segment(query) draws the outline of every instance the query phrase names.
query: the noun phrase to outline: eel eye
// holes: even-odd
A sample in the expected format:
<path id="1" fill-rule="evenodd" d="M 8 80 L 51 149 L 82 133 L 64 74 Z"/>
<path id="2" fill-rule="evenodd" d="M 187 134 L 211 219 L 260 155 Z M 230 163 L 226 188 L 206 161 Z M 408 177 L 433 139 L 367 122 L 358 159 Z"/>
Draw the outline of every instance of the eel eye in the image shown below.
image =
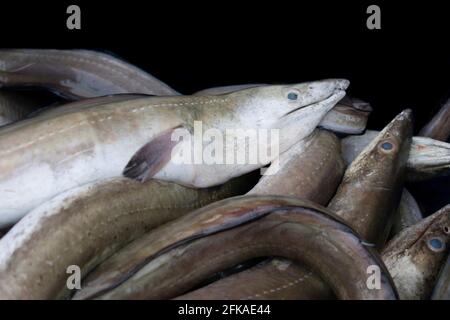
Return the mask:
<path id="1" fill-rule="evenodd" d="M 387 151 L 392 149 L 393 147 L 393 145 L 389 142 L 385 142 L 381 144 L 382 149 L 387 150 Z"/>
<path id="2" fill-rule="evenodd" d="M 386 140 L 381 142 L 380 141 L 379 147 L 383 153 L 390 153 L 394 150 L 395 146 L 395 145 L 392 141 Z"/>
<path id="3" fill-rule="evenodd" d="M 288 99 L 294 101 L 298 99 L 298 94 L 294 92 L 289 92 L 287 96 Z"/>
<path id="4" fill-rule="evenodd" d="M 428 240 L 428 246 L 432 251 L 436 252 L 440 252 L 444 250 L 445 249 L 445 245 L 442 239 L 435 237 Z"/>

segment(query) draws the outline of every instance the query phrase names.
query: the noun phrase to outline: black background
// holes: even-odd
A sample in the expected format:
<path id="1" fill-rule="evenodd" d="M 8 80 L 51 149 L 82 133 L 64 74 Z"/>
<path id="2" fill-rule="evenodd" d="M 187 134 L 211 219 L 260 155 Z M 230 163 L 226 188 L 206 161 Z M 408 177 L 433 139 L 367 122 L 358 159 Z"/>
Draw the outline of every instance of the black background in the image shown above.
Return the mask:
<path id="1" fill-rule="evenodd" d="M 345 319 L 365 319 L 363 320 L 394 318 L 401 319 L 414 317 L 426 318 L 431 312 L 436 316 L 447 314 L 449 304 L 448 301 L 340 301 L 336 300 L 322 301 L 263 301 L 259 302 L 235 301 L 195 301 L 189 302 L 189 306 L 206 306 L 221 310 L 222 304 L 238 304 L 249 305 L 254 304 L 263 305 L 270 304 L 271 315 L 257 315 L 251 316 L 239 315 L 224 315 L 218 314 L 207 318 L 199 316 L 182 316 L 178 315 L 179 308 L 185 305 L 185 301 L 71 301 L 31 301 L 26 303 L 19 301 L 0 302 L 4 314 L 7 306 L 13 311 L 15 316 L 29 316 L 30 313 L 43 315 L 47 319 L 87 319 L 95 316 L 99 319 L 109 318 L 118 319 L 172 319 L 195 320 L 218 319 L 253 319 L 257 320 L 286 319 L 306 320 L 315 319 L 335 319 L 339 315 L 345 316 Z"/>

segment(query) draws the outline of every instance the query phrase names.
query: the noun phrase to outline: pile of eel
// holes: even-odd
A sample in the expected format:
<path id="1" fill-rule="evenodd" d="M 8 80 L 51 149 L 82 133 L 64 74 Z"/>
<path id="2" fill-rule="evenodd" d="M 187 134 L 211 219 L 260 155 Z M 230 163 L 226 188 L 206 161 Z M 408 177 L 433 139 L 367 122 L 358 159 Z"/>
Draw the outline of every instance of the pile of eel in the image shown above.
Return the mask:
<path id="1" fill-rule="evenodd" d="M 450 178 L 450 100 L 446 102 L 424 128 L 414 132 L 412 110 L 404 110 L 378 131 L 366 128 L 372 108 L 371 104 L 345 94 L 350 82 L 344 79 L 329 79 L 291 84 L 241 84 L 210 88 L 188 94 L 182 94 L 143 70 L 111 54 L 86 50 L 0 49 L 0 299 L 247 299 L 334 299 L 407 300 L 450 299 L 450 197 L 437 212 L 424 211 L 420 195 L 411 191 L 410 186 Z"/>

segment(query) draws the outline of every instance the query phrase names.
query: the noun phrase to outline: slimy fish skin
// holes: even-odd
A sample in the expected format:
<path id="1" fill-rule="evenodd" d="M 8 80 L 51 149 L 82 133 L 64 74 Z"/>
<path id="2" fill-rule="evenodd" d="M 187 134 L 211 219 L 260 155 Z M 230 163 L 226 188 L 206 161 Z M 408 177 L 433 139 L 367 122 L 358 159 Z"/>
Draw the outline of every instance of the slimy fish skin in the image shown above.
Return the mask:
<path id="1" fill-rule="evenodd" d="M 370 243 L 377 243 L 380 248 L 386 239 L 393 220 L 402 189 L 402 182 L 404 178 L 406 161 L 411 141 L 412 129 L 411 111 L 407 110 L 400 114 L 377 135 L 373 140 L 350 165 L 345 172 L 344 177 L 328 207 L 332 211 L 356 230 L 364 240 Z M 286 299 L 329 299 L 333 297 L 333 293 L 325 283 L 319 286 L 320 280 L 315 273 L 304 266 L 297 266 L 288 272 L 269 264 L 264 264 L 252 273 L 253 267 L 244 273 L 236 274 L 182 296 L 182 298 L 201 297 L 208 299 L 220 299 L 224 298 L 239 299 L 246 295 L 252 299 L 267 298 L 277 298 L 281 296 Z M 309 176 L 301 171 L 300 165 L 291 175 L 298 177 L 297 186 L 303 186 L 296 189 L 292 186 L 286 189 L 298 190 L 298 195 L 312 196 L 304 192 L 309 190 L 329 194 L 327 189 L 320 190 L 312 187 L 323 178 L 320 174 L 310 182 L 303 184 L 304 178 Z M 265 177 L 269 183 L 272 177 L 274 183 L 268 190 L 274 193 L 278 190 L 285 193 L 282 181 L 270 176 Z M 253 283 L 241 292 L 239 283 Z M 328 190 L 333 190 L 339 182 L 338 178 L 333 188 L 332 179 Z M 308 159 L 306 155 L 313 150 L 308 147 L 305 151 L 303 158 Z M 306 165 L 314 165 L 313 156 Z M 264 278 L 256 278 L 258 274 L 266 274 Z M 298 292 L 288 288 L 292 287 L 299 288 Z M 297 161 L 293 156 L 293 164 Z M 304 166 L 307 172 L 309 166 Z M 258 187 L 259 182 L 251 192 Z"/>
<path id="2" fill-rule="evenodd" d="M 126 62 L 107 54 L 95 51 L 85 50 L 60 50 L 38 49 L 0 49 L 0 86 L 9 87 L 41 87 L 46 88 L 66 98 L 76 100 L 114 94 L 129 93 L 140 93 L 160 96 L 179 95 L 179 93 L 151 75 L 140 69 Z"/>
<path id="3" fill-rule="evenodd" d="M 407 181 L 418 181 L 425 180 L 440 176 L 445 176 L 450 175 L 450 144 L 436 140 L 424 137 L 418 137 L 414 136 L 412 142 L 407 164 Z M 341 140 L 342 146 L 342 153 L 345 163 L 348 165 L 359 155 L 363 148 L 369 144 L 378 133 L 377 131 L 367 130 L 363 135 L 357 136 L 350 136 Z"/>
<path id="4" fill-rule="evenodd" d="M 41 99 L 37 99 L 34 97 L 18 92 L 13 92 L 2 90 L 0 93 L 0 127 L 7 125 L 25 118 L 38 108 L 43 106 Z"/>
<path id="5" fill-rule="evenodd" d="M 294 196 L 310 200 L 325 206 L 334 194 L 344 172 L 344 164 L 340 150 L 340 140 L 331 132 L 317 128 L 309 137 L 294 145 L 285 152 L 281 154 L 267 170 L 255 186 L 248 194 L 273 195 L 281 195 Z"/>
<path id="6" fill-rule="evenodd" d="M 405 170 L 411 143 L 412 133 L 412 110 L 405 110 L 392 120 L 361 152 L 346 170 L 344 177 L 334 197 L 328 206 L 330 210 L 339 216 L 362 235 L 366 241 L 376 244 L 381 249 L 388 236 L 395 218 L 395 213 L 401 197 L 405 175 Z"/>
<path id="7" fill-rule="evenodd" d="M 256 175 L 252 173 L 233 179 L 221 186 L 204 189 L 194 189 L 163 181 L 153 180 L 142 183 L 127 178 L 116 178 L 90 184 L 70 190 L 50 200 L 33 210 L 13 227 L 0 243 L 0 299 L 51 299 L 65 297 L 69 294 L 66 284 L 68 265 L 79 265 L 83 275 L 86 274 L 102 261 L 126 244 L 150 230 L 200 207 L 224 198 L 242 194 L 249 190 Z"/>
<path id="8" fill-rule="evenodd" d="M 320 128 L 326 129 L 337 133 L 348 134 L 362 134 L 366 128 L 368 118 L 372 110 L 370 104 L 361 100 L 346 96 L 342 100 L 338 102 L 334 108 L 328 112 L 326 116 L 322 120 L 319 125 Z M 220 95 L 249 88 L 256 87 L 269 86 L 266 84 L 244 84 L 242 85 L 235 85 L 219 87 L 215 87 L 199 91 L 193 94 L 195 95 Z"/>
<path id="9" fill-rule="evenodd" d="M 389 276 L 381 261 L 373 250 L 365 246 L 359 237 L 339 219 L 327 210 L 311 202 L 289 197 L 267 196 L 241 196 L 214 203 L 160 228 L 145 236 L 146 247 L 139 239 L 102 264 L 88 278 L 81 290 L 75 295 L 76 299 L 96 298 L 105 299 L 165 299 L 174 297 L 205 279 L 210 274 L 252 258 L 276 255 L 303 263 L 317 272 L 330 286 L 340 299 L 396 299 L 396 293 Z M 382 286 L 381 290 L 371 290 L 366 285 L 368 265 L 377 265 L 381 268 Z M 127 273 L 120 265 L 136 265 Z M 194 226 L 201 227 L 196 232 Z M 330 258 L 324 260 L 323 255 Z"/>
<path id="10" fill-rule="evenodd" d="M 450 204 L 432 215 L 424 219 L 418 223 L 404 230 L 390 241 L 387 246 L 383 249 L 382 256 L 384 261 L 392 276 L 401 299 L 414 300 L 429 298 L 439 273 L 440 269 L 448 255 L 450 244 Z"/>
<path id="11" fill-rule="evenodd" d="M 436 140 L 445 141 L 449 138 L 450 134 L 450 97 L 443 105 L 433 118 L 421 129 L 418 135 L 421 136 L 431 138 Z"/>
<path id="12" fill-rule="evenodd" d="M 198 164 L 194 161 L 178 163 L 172 159 L 183 159 L 183 154 L 194 149 L 191 142 L 196 139 L 194 129 L 195 121 L 201 121 L 203 132 L 209 129 L 215 129 L 226 135 L 228 129 L 279 130 L 279 151 L 283 152 L 295 143 L 310 135 L 324 116 L 345 94 L 345 90 L 350 83 L 346 80 L 333 79 L 294 85 L 252 88 L 221 96 L 209 97 L 201 96 L 147 97 L 89 105 L 66 106 L 0 130 L 0 227 L 9 225 L 17 221 L 31 210 L 59 193 L 94 181 L 123 176 L 141 181 L 154 178 L 193 187 L 202 188 L 222 184 L 230 179 L 267 165 L 276 157 L 275 153 L 257 163 L 211 164 L 204 161 Z M 171 139 L 178 129 L 193 139 Z M 268 145 L 266 140 L 258 139 L 258 149 Z"/>
<path id="13" fill-rule="evenodd" d="M 431 299 L 434 300 L 450 300 L 450 256 L 448 256 L 442 267 L 436 284 L 433 290 L 433 293 Z"/>
<path id="14" fill-rule="evenodd" d="M 403 230 L 417 223 L 423 219 L 423 215 L 419 206 L 414 198 L 408 190 L 404 187 L 402 194 L 401 200 L 397 210 L 398 211 L 391 232 L 392 235 L 395 235 L 399 233 Z"/>

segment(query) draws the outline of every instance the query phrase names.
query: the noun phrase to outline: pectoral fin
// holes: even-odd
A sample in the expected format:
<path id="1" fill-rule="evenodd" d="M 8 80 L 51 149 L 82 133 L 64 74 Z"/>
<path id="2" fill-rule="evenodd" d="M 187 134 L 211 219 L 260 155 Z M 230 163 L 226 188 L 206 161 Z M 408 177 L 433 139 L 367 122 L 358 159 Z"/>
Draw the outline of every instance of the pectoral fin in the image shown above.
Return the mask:
<path id="1" fill-rule="evenodd" d="M 123 170 L 123 176 L 143 182 L 144 182 L 152 178 L 170 159 L 172 150 L 179 141 L 172 141 L 171 137 L 174 130 L 181 128 L 181 126 L 180 126 L 166 130 L 155 137 L 136 152 Z"/>

